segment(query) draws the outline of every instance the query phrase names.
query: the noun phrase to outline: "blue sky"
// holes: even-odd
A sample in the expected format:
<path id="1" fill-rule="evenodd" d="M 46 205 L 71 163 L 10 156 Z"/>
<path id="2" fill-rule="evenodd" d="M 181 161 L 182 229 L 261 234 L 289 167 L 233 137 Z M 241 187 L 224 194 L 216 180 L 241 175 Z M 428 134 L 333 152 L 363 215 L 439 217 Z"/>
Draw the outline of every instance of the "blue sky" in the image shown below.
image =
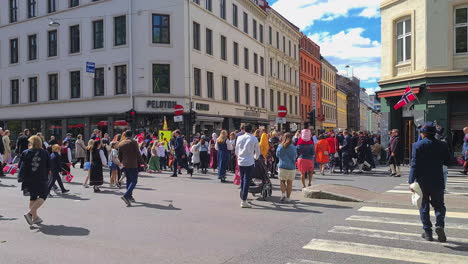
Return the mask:
<path id="1" fill-rule="evenodd" d="M 276 10 L 300 28 L 304 34 L 308 36 L 321 46 L 321 54 L 328 60 L 339 70 L 339 73 L 345 75 L 354 73 L 354 75 L 361 79 L 361 86 L 367 89 L 370 95 L 378 88 L 377 82 L 380 77 L 380 51 L 381 47 L 380 30 L 380 25 L 379 0 L 268 0 L 269 4 Z M 344 66 L 350 65 L 349 70 Z"/>

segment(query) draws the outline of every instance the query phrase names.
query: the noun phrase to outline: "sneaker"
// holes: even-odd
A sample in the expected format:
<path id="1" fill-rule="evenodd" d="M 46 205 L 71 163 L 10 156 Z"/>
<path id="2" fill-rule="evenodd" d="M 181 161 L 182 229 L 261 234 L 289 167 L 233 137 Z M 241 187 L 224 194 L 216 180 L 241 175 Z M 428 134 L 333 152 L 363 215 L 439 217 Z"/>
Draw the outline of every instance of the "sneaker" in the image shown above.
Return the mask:
<path id="1" fill-rule="evenodd" d="M 62 194 L 65 194 L 71 191 L 66 189 L 64 190 L 62 190 Z"/>
<path id="2" fill-rule="evenodd" d="M 169 177 L 178 177 L 178 175 L 176 174 L 174 174 Z"/>
<path id="3" fill-rule="evenodd" d="M 83 184 L 84 189 L 85 188 L 89 188 L 90 186 L 87 184 Z"/>
<path id="4" fill-rule="evenodd" d="M 136 202 L 134 198 L 135 197 L 130 197 L 129 201 L 133 203 L 135 203 Z"/>
<path id="5" fill-rule="evenodd" d="M 286 197 L 282 196 L 280 200 L 280 202 L 284 202 Z"/>
<path id="6" fill-rule="evenodd" d="M 24 217 L 28 224 L 31 225 L 33 224 L 32 215 L 29 213 L 28 213 L 24 215 Z"/>
<path id="7" fill-rule="evenodd" d="M 444 228 L 440 227 L 436 227 L 435 231 L 438 236 L 438 241 L 442 243 L 445 243 L 447 240 L 446 234 L 445 233 Z"/>
<path id="8" fill-rule="evenodd" d="M 252 206 L 246 201 L 242 201 L 240 205 L 241 208 L 252 208 Z"/>
<path id="9" fill-rule="evenodd" d="M 128 199 L 124 196 L 121 197 L 121 198 L 125 203 L 127 206 L 127 207 L 131 206 L 131 203 L 129 199 Z"/>
<path id="10" fill-rule="evenodd" d="M 401 177 L 401 175 L 396 175 L 393 177 Z"/>
<path id="11" fill-rule="evenodd" d="M 422 238 L 423 238 L 427 241 L 431 241 L 435 240 L 433 238 L 432 231 L 426 231 L 422 234 Z"/>
<path id="12" fill-rule="evenodd" d="M 39 217 L 37 217 L 33 222 L 33 224 L 40 224 L 44 221 Z"/>
<path id="13" fill-rule="evenodd" d="M 285 203 L 289 203 L 290 202 L 290 198 L 285 197 L 284 201 Z"/>
<path id="14" fill-rule="evenodd" d="M 459 171 L 459 173 L 466 175 L 468 173 L 465 171 Z"/>

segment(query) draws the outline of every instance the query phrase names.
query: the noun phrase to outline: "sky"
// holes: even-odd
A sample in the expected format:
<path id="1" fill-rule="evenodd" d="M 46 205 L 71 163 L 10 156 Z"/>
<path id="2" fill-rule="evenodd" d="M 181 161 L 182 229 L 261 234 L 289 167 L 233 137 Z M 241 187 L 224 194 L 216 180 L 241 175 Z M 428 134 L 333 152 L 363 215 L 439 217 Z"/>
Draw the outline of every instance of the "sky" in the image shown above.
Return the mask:
<path id="1" fill-rule="evenodd" d="M 286 18 L 299 27 L 304 34 L 308 36 L 321 47 L 321 54 L 338 69 L 340 75 L 353 75 L 361 79 L 361 87 L 366 88 L 369 95 L 380 89 L 377 83 L 380 78 L 380 65 L 381 49 L 379 0 L 268 0 L 269 4 Z"/>

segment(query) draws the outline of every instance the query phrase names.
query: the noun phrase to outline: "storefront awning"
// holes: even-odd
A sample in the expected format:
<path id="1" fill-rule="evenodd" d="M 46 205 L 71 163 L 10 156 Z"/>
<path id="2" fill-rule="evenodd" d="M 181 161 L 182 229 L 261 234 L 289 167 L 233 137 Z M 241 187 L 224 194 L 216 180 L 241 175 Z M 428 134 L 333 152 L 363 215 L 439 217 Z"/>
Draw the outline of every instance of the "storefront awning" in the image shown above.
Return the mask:
<path id="1" fill-rule="evenodd" d="M 456 83 L 454 84 L 438 84 L 428 85 L 428 86 L 427 90 L 430 92 L 449 92 L 468 91 L 468 83 Z"/>
<path id="2" fill-rule="evenodd" d="M 223 117 L 217 117 L 205 116 L 197 115 L 196 119 L 198 120 L 196 121 L 209 122 L 221 123 L 225 120 L 224 119 Z"/>
<path id="3" fill-rule="evenodd" d="M 405 88 L 393 90 L 388 90 L 378 91 L 375 93 L 379 96 L 377 97 L 380 98 L 395 97 L 402 96 L 405 92 L 406 86 Z M 420 92 L 420 88 L 418 87 L 412 87 L 412 91 L 414 94 L 418 94 Z"/>

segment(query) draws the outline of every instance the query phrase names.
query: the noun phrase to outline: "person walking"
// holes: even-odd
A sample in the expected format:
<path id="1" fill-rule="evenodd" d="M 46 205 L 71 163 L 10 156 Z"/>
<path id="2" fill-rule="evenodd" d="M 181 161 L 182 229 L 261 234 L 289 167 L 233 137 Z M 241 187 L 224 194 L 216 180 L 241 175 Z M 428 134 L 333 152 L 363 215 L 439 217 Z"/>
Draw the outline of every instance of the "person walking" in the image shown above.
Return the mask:
<path id="1" fill-rule="evenodd" d="M 445 142 L 440 141 L 435 138 L 436 128 L 433 122 L 427 122 L 420 128 L 422 139 L 414 144 L 413 148 L 410 172 L 408 182 L 413 193 L 416 190 L 411 185 L 416 182 L 418 183 L 422 192 L 422 196 L 421 205 L 419 209 L 420 216 L 424 232 L 421 236 L 428 241 L 433 241 L 432 228 L 432 224 L 430 218 L 430 204 L 434 209 L 436 218 L 435 231 L 438 236 L 439 243 L 448 241 L 444 230 L 445 222 L 446 208 L 444 202 L 444 192 L 445 186 L 443 176 L 443 166 L 448 164 L 450 158 L 450 154 L 448 146 Z"/>
<path id="2" fill-rule="evenodd" d="M 209 152 L 210 156 L 210 162 L 209 167 L 213 169 L 214 172 L 216 170 L 218 166 L 218 162 L 217 158 L 218 156 L 217 151 L 215 147 L 215 143 L 217 142 L 217 135 L 216 133 L 212 133 L 212 137 L 210 141 L 210 148 Z"/>
<path id="3" fill-rule="evenodd" d="M 119 143 L 118 147 L 119 151 L 118 155 L 121 162 L 122 169 L 126 176 L 127 182 L 127 190 L 125 194 L 121 198 L 127 206 L 131 206 L 131 203 L 136 201 L 133 196 L 133 191 L 138 181 L 138 168 L 139 164 L 146 165 L 140 153 L 138 145 L 136 141 L 132 139 L 134 133 L 130 130 L 126 130 L 126 139 Z"/>
<path id="4" fill-rule="evenodd" d="M 463 171 L 461 171 L 459 172 L 466 175 L 467 173 L 468 175 L 468 127 L 465 127 L 463 130 L 464 134 L 465 134 L 463 142 L 462 154 L 464 159 L 463 167 Z"/>
<path id="5" fill-rule="evenodd" d="M 307 174 L 308 177 L 308 186 L 311 186 L 311 183 L 314 172 L 314 159 L 315 153 L 314 144 L 312 138 L 311 139 L 312 134 L 309 129 L 302 129 L 301 136 L 297 143 L 297 153 L 298 157 L 297 162 L 297 167 L 301 175 L 301 181 L 304 189 L 306 186 L 305 180 Z"/>
<path id="6" fill-rule="evenodd" d="M 184 161 L 186 160 L 186 151 L 184 146 L 183 139 L 179 130 L 177 130 L 173 133 L 175 134 L 174 147 L 174 154 L 173 169 L 173 173 L 170 177 L 178 177 L 178 171 L 180 174 L 180 170 L 179 167 L 187 169 L 187 165 Z"/>
<path id="7" fill-rule="evenodd" d="M 16 152 L 17 154 L 21 154 L 23 151 L 28 149 L 29 144 L 28 140 L 30 133 L 31 132 L 27 129 L 24 129 L 24 131 L 22 135 L 18 137 L 16 147 Z M 41 146 L 42 148 L 42 145 Z"/>
<path id="8" fill-rule="evenodd" d="M 76 161 L 72 163 L 73 168 L 79 161 L 80 163 L 80 169 L 83 169 L 84 163 L 84 161 L 86 157 L 86 146 L 84 141 L 83 140 L 83 136 L 80 134 L 79 134 L 75 143 L 76 148 L 75 149 L 75 157 Z"/>
<path id="9" fill-rule="evenodd" d="M 3 137 L 0 136 L 3 144 L 4 150 L 3 158 L 3 162 L 6 163 L 10 162 L 12 156 L 11 155 L 11 142 L 9 136 L 10 136 L 10 132 L 9 130 L 5 130 L 3 134 Z"/>
<path id="10" fill-rule="evenodd" d="M 389 149 L 388 147 L 389 157 L 388 162 L 390 166 L 391 172 L 390 178 L 391 177 L 401 177 L 401 172 L 400 167 L 402 156 L 401 158 L 402 152 L 402 148 L 398 129 L 393 129 L 391 133 L 392 136 L 389 143 Z"/>
<path id="11" fill-rule="evenodd" d="M 159 158 L 160 164 L 161 171 L 162 170 L 167 170 L 166 152 L 166 149 L 163 142 L 161 141 L 160 140 L 157 144 L 157 154 Z"/>
<path id="12" fill-rule="evenodd" d="M 235 173 L 236 163 L 236 159 L 234 151 L 236 138 L 236 134 L 235 132 L 231 132 L 228 141 L 231 146 L 232 146 L 232 150 L 229 151 L 229 155 L 228 170 L 229 171 L 233 173 Z"/>
<path id="13" fill-rule="evenodd" d="M 230 143 L 228 139 L 228 134 L 226 130 L 222 130 L 220 134 L 216 141 L 215 148 L 217 150 L 218 172 L 218 178 L 222 183 L 226 182 L 226 173 L 228 165 L 230 153 L 228 152 L 232 150 L 232 146 Z"/>
<path id="14" fill-rule="evenodd" d="M 330 173 L 334 173 L 335 171 L 335 169 L 339 162 L 339 155 L 337 150 L 339 146 L 338 141 L 338 139 L 336 137 L 334 132 L 330 132 L 328 135 L 328 137 L 326 139 L 328 143 L 329 147 L 329 151 L 328 149 L 330 162 L 329 165 Z"/>
<path id="15" fill-rule="evenodd" d="M 329 163 L 329 145 L 323 134 L 322 133 L 319 137 L 319 141 L 318 142 L 315 146 L 316 158 L 316 162 L 319 163 L 320 171 L 321 174 L 324 175 L 325 166 Z"/>
<path id="16" fill-rule="evenodd" d="M 111 150 L 109 154 L 108 160 L 109 162 L 109 168 L 111 172 L 110 183 L 110 187 L 116 187 L 120 188 L 120 183 L 118 180 L 120 161 L 118 158 L 118 148 L 117 150 L 118 143 L 116 142 L 111 142 L 110 144 Z"/>
<path id="17" fill-rule="evenodd" d="M 95 140 L 92 148 L 90 151 L 90 168 L 89 172 L 90 178 L 90 184 L 93 188 L 94 192 L 100 192 L 99 186 L 103 186 L 103 167 L 108 167 L 107 159 L 105 155 L 103 150 L 101 149 L 102 145 L 100 140 Z"/>
<path id="18" fill-rule="evenodd" d="M 2 128 L 0 128 L 0 176 L 5 176 L 4 172 L 3 171 L 4 164 L 8 163 L 4 160 L 5 152 L 5 148 L 4 144 L 3 137 L 4 132 Z"/>
<path id="19" fill-rule="evenodd" d="M 292 184 L 296 174 L 296 165 L 295 163 L 297 155 L 297 149 L 293 142 L 293 138 L 291 133 L 287 133 L 283 135 L 281 143 L 278 147 L 277 151 L 277 155 L 279 159 L 278 169 L 282 196 L 280 200 L 282 202 L 289 202 L 292 191 Z M 298 144 L 301 138 L 300 137 L 297 141 Z"/>
<path id="20" fill-rule="evenodd" d="M 155 172 L 159 173 L 163 172 L 161 170 L 160 162 L 158 154 L 158 142 L 154 142 L 150 144 L 149 153 L 151 156 L 149 163 L 148 172 Z"/>
<path id="21" fill-rule="evenodd" d="M 71 171 L 70 168 L 72 160 L 72 155 L 71 150 L 69 146 L 70 142 L 68 141 L 63 141 L 63 144 L 62 144 L 60 156 L 62 160 L 62 170 L 61 174 L 64 175 L 65 175 Z"/>
<path id="22" fill-rule="evenodd" d="M 197 168 L 197 172 L 199 171 L 200 167 L 200 149 L 196 140 L 195 139 L 192 143 L 191 149 L 190 150 L 192 154 L 192 158 L 191 161 L 193 166 Z"/>
<path id="23" fill-rule="evenodd" d="M 29 211 L 24 216 L 24 217 L 29 225 L 38 224 L 42 223 L 43 220 L 38 216 L 38 210 L 44 203 L 48 195 L 48 176 L 50 168 L 50 160 L 49 153 L 42 148 L 42 140 L 37 136 L 32 136 L 28 140 L 32 148 L 27 149 L 20 153 L 18 181 L 22 183 L 22 191 L 30 193 Z"/>
<path id="24" fill-rule="evenodd" d="M 270 178 L 274 178 L 276 177 L 274 176 L 278 174 L 277 167 L 278 169 L 278 163 L 279 161 L 276 155 L 276 153 L 278 146 L 280 142 L 279 138 L 278 133 L 275 129 L 271 133 L 271 137 L 269 138 L 270 152 Z"/>
<path id="25" fill-rule="evenodd" d="M 48 194 L 50 194 L 50 191 L 55 184 L 56 181 L 61 189 L 61 193 L 64 194 L 70 192 L 64 186 L 62 180 L 60 176 L 60 172 L 62 171 L 62 166 L 61 149 L 60 145 L 56 144 L 51 147 L 52 151 L 50 155 L 50 174 L 52 178 L 48 186 Z"/>
<path id="26" fill-rule="evenodd" d="M 350 164 L 352 156 L 351 152 L 355 150 L 352 147 L 352 139 L 350 135 L 349 134 L 348 130 L 343 131 L 343 145 L 339 147 L 342 153 L 342 165 L 344 173 L 345 174 L 349 174 L 350 168 Z"/>
<path id="27" fill-rule="evenodd" d="M 197 145 L 199 149 L 200 155 L 200 167 L 202 171 L 203 174 L 206 174 L 207 172 L 208 165 L 209 161 L 209 156 L 208 152 L 209 144 L 204 136 L 203 135 L 200 141 Z"/>
<path id="28" fill-rule="evenodd" d="M 253 176 L 254 170 L 255 159 L 259 159 L 260 151 L 258 139 L 252 134 L 252 125 L 246 124 L 244 127 L 245 133 L 237 138 L 236 143 L 235 151 L 237 156 L 237 162 L 239 167 L 241 179 L 241 189 L 240 193 L 241 199 L 241 208 L 251 208 L 251 205 L 247 203 L 247 198 L 250 184 Z"/>
<path id="29" fill-rule="evenodd" d="M 86 153 L 86 160 L 84 169 L 87 170 L 87 177 L 86 177 L 84 182 L 83 185 L 84 188 L 89 188 L 88 181 L 89 183 L 90 173 L 90 167 L 91 161 L 90 157 L 92 149 L 94 145 L 95 140 L 90 139 L 88 142 Z"/>

